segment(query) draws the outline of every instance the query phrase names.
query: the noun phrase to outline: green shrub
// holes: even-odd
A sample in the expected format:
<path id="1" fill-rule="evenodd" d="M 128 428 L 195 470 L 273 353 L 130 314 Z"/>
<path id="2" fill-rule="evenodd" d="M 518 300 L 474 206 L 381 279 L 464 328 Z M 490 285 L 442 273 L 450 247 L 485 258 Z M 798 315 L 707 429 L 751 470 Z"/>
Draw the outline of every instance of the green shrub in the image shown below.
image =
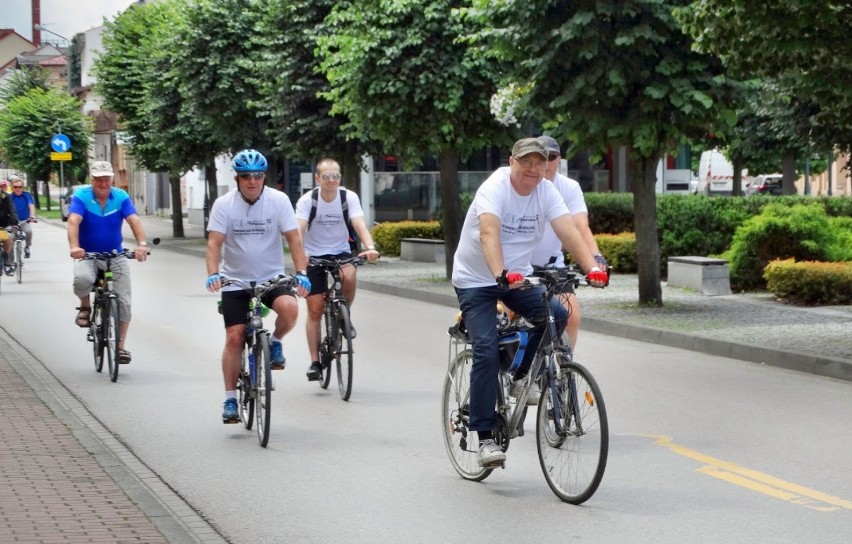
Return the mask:
<path id="1" fill-rule="evenodd" d="M 619 273 L 632 274 L 637 272 L 637 264 L 636 241 L 635 233 L 629 232 L 624 232 L 619 234 L 595 234 L 595 240 L 601 253 L 606 257 L 608 262 L 612 267 L 614 272 Z"/>
<path id="2" fill-rule="evenodd" d="M 832 230 L 832 225 L 823 207 L 817 203 L 802 205 L 788 206 L 783 203 L 770 203 L 765 206 L 760 214 L 745 221 L 736 232 L 731 248 L 723 256 L 730 261 L 731 285 L 737 289 L 759 289 L 765 286 L 763 274 L 764 269 L 769 262 L 778 259 L 787 259 L 792 258 L 798 261 L 828 261 L 830 253 L 834 252 L 838 237 Z"/>
<path id="3" fill-rule="evenodd" d="M 600 193 L 588 192 L 583 195 L 588 209 L 589 222 L 592 232 L 598 234 L 615 234 L 634 231 L 633 195 L 629 193 Z"/>
<path id="4" fill-rule="evenodd" d="M 821 304 L 830 305 L 852 304 L 852 262 L 829 263 L 817 262 L 795 262 L 791 259 L 782 261 L 771 261 L 764 270 L 764 277 L 767 283 L 767 289 L 784 301 L 796 304 L 813 305 Z"/>
<path id="5" fill-rule="evenodd" d="M 406 238 L 439 239 L 443 239 L 443 235 L 439 221 L 403 221 L 377 224 L 371 230 L 371 234 L 377 249 L 381 254 L 391 256 L 398 256 L 400 252 L 401 239 Z"/>

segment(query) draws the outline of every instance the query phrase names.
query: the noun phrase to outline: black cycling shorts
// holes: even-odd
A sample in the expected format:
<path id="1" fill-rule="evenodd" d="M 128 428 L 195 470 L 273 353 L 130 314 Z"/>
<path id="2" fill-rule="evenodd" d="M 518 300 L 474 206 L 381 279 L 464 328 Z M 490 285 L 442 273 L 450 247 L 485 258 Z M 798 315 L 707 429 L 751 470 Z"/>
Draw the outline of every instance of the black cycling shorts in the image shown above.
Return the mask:
<path id="1" fill-rule="evenodd" d="M 318 266 L 309 266 L 307 270 L 307 275 L 311 283 L 311 289 L 309 295 L 324 294 L 328 289 L 328 275 L 324 267 Z M 335 258 L 344 260 L 352 257 L 351 253 L 346 252 L 335 255 L 327 255 L 317 256 L 317 258 L 324 259 L 333 259 Z"/>
<path id="2" fill-rule="evenodd" d="M 225 327 L 246 324 L 249 308 L 250 294 L 243 289 L 231 291 L 222 291 L 222 297 L 221 312 L 223 316 Z M 290 288 L 283 286 L 278 286 L 265 293 L 262 297 L 261 302 L 271 309 L 275 300 L 280 296 L 287 295 L 295 297 L 295 292 Z"/>

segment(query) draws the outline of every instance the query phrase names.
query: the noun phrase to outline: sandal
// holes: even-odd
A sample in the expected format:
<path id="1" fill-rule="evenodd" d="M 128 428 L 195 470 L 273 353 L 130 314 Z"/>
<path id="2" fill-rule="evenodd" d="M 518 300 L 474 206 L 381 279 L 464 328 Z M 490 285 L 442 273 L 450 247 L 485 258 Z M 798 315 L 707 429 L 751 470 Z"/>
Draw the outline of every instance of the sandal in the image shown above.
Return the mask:
<path id="1" fill-rule="evenodd" d="M 118 362 L 121 364 L 129 364 L 131 361 L 131 356 L 130 352 L 123 349 L 118 349 Z"/>
<path id="2" fill-rule="evenodd" d="M 78 327 L 83 328 L 89 328 L 91 324 L 90 318 L 91 314 L 91 307 L 75 307 L 78 311 L 77 315 L 75 319 L 75 323 Z"/>

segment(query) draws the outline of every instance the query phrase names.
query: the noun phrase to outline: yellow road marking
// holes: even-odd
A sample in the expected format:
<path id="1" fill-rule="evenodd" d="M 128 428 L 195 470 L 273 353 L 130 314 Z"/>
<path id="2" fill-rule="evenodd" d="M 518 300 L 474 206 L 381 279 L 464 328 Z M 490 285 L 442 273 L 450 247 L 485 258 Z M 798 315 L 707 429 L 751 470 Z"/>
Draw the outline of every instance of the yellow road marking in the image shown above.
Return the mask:
<path id="1" fill-rule="evenodd" d="M 719 459 L 674 443 L 670 437 L 659 435 L 638 435 L 655 439 L 655 444 L 667 448 L 677 454 L 697 461 L 705 465 L 697 470 L 702 473 L 781 500 L 785 500 L 814 510 L 827 512 L 842 509 L 852 510 L 852 501 L 829 495 L 825 493 L 783 480 L 761 472 L 743 467 L 735 463 Z"/>

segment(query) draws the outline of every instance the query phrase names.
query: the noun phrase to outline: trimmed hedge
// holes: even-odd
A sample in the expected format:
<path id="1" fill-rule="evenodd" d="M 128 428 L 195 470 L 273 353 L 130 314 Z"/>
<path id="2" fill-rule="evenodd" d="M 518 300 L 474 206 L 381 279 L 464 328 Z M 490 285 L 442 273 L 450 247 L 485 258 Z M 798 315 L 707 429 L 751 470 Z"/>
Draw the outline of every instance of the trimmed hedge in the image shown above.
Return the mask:
<path id="1" fill-rule="evenodd" d="M 628 232 L 617 234 L 605 234 L 595 235 L 595 240 L 601 253 L 606 257 L 614 272 L 619 273 L 632 274 L 638 271 L 637 265 L 636 240 L 635 233 Z"/>
<path id="2" fill-rule="evenodd" d="M 765 287 L 764 269 L 771 260 L 792 258 L 798 261 L 818 261 L 827 262 L 839 257 L 848 256 L 850 249 L 842 244 L 850 239 L 850 230 L 843 231 L 845 225 L 852 225 L 848 218 L 832 218 L 827 215 L 823 206 L 815 202 L 804 205 L 789 206 L 774 202 L 764 207 L 760 215 L 747 219 L 736 232 L 730 249 L 722 255 L 730 261 L 731 287 L 737 289 L 760 289 Z"/>
<path id="3" fill-rule="evenodd" d="M 807 305 L 841 305 L 852 304 L 852 262 L 825 263 L 821 262 L 796 262 L 789 259 L 772 261 L 767 265 L 763 275 L 766 281 L 768 290 L 785 302 Z"/>
<path id="4" fill-rule="evenodd" d="M 381 254 L 391 256 L 399 256 L 400 252 L 401 240 L 403 238 L 444 239 L 439 221 L 402 221 L 398 222 L 377 224 L 371 230 L 371 234 L 377 249 Z"/>

